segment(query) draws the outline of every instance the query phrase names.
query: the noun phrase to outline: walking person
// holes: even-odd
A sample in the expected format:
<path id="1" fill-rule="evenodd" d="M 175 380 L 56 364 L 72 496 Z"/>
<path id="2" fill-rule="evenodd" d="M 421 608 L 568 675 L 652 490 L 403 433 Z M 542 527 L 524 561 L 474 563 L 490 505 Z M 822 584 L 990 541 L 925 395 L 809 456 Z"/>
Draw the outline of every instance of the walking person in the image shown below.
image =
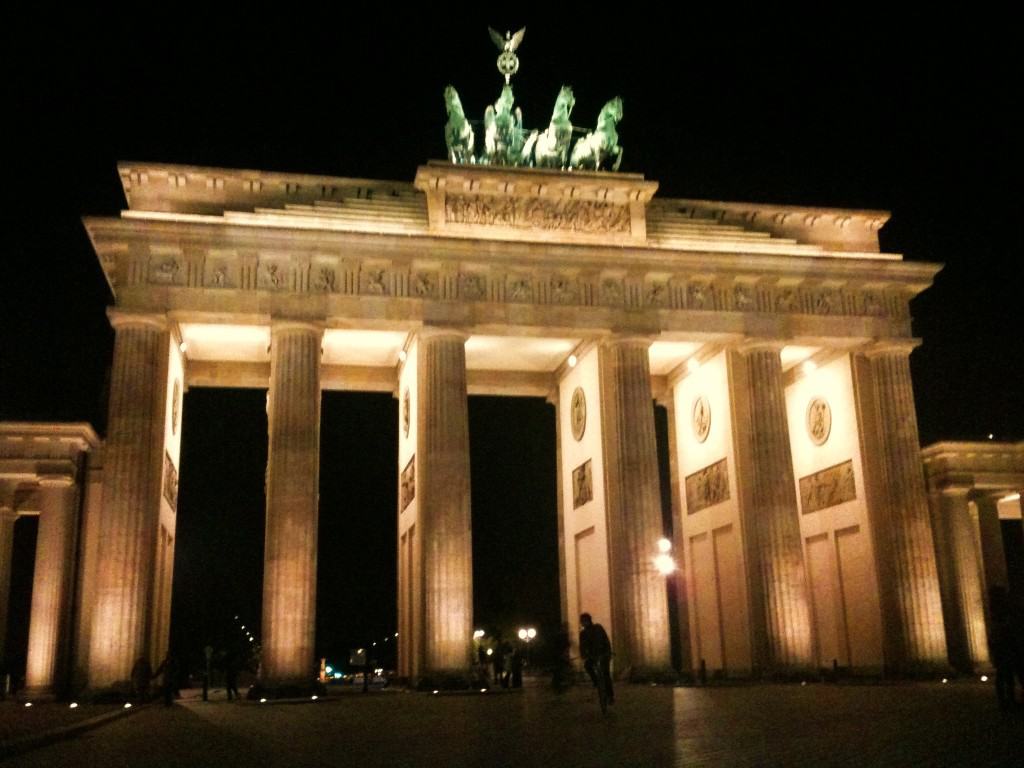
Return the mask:
<path id="1" fill-rule="evenodd" d="M 600 689 L 602 683 L 609 703 L 614 703 L 614 692 L 610 672 L 610 662 L 612 651 L 610 640 L 603 626 L 599 623 L 595 623 L 589 613 L 583 613 L 580 617 L 581 629 L 579 635 L 579 643 L 581 656 L 584 661 L 584 667 L 595 686 Z"/>

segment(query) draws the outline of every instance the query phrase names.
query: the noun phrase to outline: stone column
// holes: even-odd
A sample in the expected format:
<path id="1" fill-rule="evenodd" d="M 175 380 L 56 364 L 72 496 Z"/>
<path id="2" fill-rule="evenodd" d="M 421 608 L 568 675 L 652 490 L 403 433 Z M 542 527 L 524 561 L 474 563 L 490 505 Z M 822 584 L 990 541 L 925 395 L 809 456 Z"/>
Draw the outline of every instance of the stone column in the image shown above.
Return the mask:
<path id="1" fill-rule="evenodd" d="M 975 497 L 978 513 L 978 533 L 980 545 L 986 596 L 989 589 L 997 585 L 1009 590 L 1009 580 L 1001 527 L 998 512 L 998 495 L 980 494 Z"/>
<path id="2" fill-rule="evenodd" d="M 603 452 L 604 456 L 613 622 L 613 637 L 616 668 L 635 678 L 668 671 L 670 667 L 670 632 L 665 577 L 654 568 L 658 540 L 663 536 L 657 454 L 648 352 L 650 341 L 645 339 L 616 339 L 602 344 L 599 353 Z"/>
<path id="3" fill-rule="evenodd" d="M 314 679 L 314 651 L 319 483 L 320 373 L 322 329 L 311 324 L 282 322 L 273 325 L 268 406 L 269 449 L 266 476 L 266 526 L 262 631 L 263 637 L 261 684 L 264 688 L 310 687 Z"/>
<path id="4" fill-rule="evenodd" d="M 111 322 L 115 330 L 99 541 L 97 581 L 89 655 L 89 688 L 129 690 L 132 667 L 138 659 L 148 658 L 147 638 L 162 472 L 168 360 L 170 340 L 165 317 L 111 313 Z"/>
<path id="5" fill-rule="evenodd" d="M 936 549 L 941 553 L 937 560 L 940 582 L 943 587 L 943 605 L 949 660 L 960 671 L 970 672 L 989 663 L 988 655 L 983 585 L 978 543 L 968 505 L 969 487 L 948 487 L 937 493 L 938 515 L 933 518 Z"/>
<path id="6" fill-rule="evenodd" d="M 729 360 L 742 515 L 748 564 L 754 667 L 763 674 L 790 674 L 803 671 L 812 666 L 812 635 L 791 449 L 789 438 L 779 344 L 750 344 L 730 353 Z"/>
<path id="7" fill-rule="evenodd" d="M 908 358 L 914 342 L 880 345 L 854 360 L 856 393 L 862 430 L 864 466 L 882 604 L 887 669 L 898 674 L 930 672 L 947 665 L 947 652 L 932 528 L 930 523 Z"/>
<path id="8" fill-rule="evenodd" d="M 6 487 L 5 483 L 0 483 L 0 665 L 6 667 L 6 640 L 10 592 L 12 549 L 14 534 L 14 527 L 18 516 L 13 505 L 14 486 Z M 4 681 L 0 679 L 0 687 Z"/>
<path id="9" fill-rule="evenodd" d="M 69 647 L 73 573 L 77 535 L 77 490 L 71 478 L 41 481 L 41 505 L 36 550 L 29 632 L 26 683 L 29 696 L 56 695 L 66 683 L 67 664 Z"/>
<path id="10" fill-rule="evenodd" d="M 418 333 L 417 354 L 417 463 L 416 494 L 419 499 L 419 519 L 423 564 L 424 614 L 424 644 L 422 676 L 465 675 L 471 665 L 473 625 L 471 507 L 468 414 L 464 335 L 448 330 L 425 330 Z"/>

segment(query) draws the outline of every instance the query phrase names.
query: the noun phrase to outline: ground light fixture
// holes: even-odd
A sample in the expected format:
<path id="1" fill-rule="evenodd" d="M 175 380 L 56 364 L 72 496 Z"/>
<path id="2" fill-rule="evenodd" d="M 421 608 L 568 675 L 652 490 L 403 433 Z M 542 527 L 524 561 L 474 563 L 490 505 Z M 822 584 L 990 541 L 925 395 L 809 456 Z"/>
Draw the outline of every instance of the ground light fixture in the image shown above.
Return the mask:
<path id="1" fill-rule="evenodd" d="M 483 629 L 478 629 L 474 631 L 473 636 L 474 639 L 478 640 L 484 637 L 485 633 Z"/>

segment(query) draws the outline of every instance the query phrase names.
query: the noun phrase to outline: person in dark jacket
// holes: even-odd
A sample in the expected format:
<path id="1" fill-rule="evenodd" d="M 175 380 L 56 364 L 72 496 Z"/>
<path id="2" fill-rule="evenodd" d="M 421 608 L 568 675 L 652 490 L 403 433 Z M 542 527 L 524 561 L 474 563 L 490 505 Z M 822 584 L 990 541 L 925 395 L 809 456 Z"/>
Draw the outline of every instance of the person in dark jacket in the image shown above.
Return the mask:
<path id="1" fill-rule="evenodd" d="M 602 625 L 598 623 L 594 623 L 589 613 L 583 613 L 580 617 L 581 629 L 579 635 L 580 654 L 584 661 L 584 667 L 596 687 L 598 686 L 598 675 L 601 675 L 607 694 L 608 703 L 614 703 L 614 692 L 610 672 L 610 662 L 612 651 L 610 640 Z"/>

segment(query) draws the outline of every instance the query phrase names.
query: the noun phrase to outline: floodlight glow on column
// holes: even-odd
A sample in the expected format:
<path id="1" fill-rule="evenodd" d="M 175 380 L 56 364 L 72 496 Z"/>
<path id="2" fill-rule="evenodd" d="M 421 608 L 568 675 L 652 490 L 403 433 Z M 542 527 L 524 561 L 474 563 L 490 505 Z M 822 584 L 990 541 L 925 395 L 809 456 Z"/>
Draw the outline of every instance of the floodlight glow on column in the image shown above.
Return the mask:
<path id="1" fill-rule="evenodd" d="M 578 363 L 578 359 L 575 354 L 571 354 L 568 358 L 568 364 L 570 368 L 574 368 Z"/>
<path id="2" fill-rule="evenodd" d="M 672 548 L 672 544 L 670 540 L 664 537 L 659 539 L 657 544 L 659 552 L 664 553 L 668 553 Z"/>

